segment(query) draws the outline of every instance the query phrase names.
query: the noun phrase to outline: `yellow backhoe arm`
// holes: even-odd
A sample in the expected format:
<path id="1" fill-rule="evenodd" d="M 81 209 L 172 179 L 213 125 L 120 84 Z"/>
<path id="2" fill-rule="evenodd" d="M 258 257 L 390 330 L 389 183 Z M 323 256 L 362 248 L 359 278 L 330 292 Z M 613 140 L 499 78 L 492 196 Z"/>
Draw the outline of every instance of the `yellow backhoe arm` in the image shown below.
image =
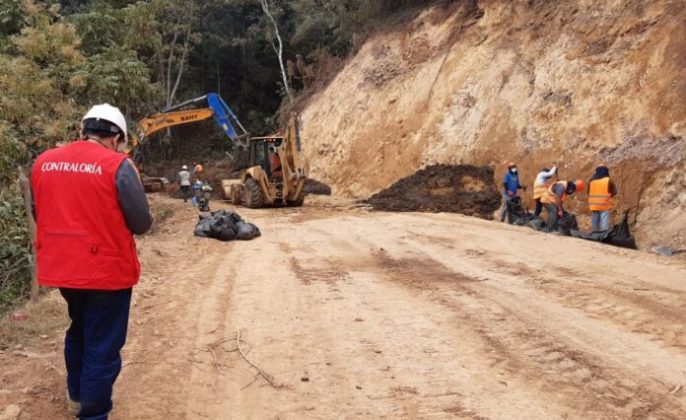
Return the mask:
<path id="1" fill-rule="evenodd" d="M 160 130 L 170 127 L 183 124 L 195 122 L 211 118 L 214 114 L 213 110 L 209 108 L 200 108 L 202 109 L 185 110 L 154 114 L 139 121 L 138 126 L 138 135 L 142 138 L 147 137 Z"/>
<path id="2" fill-rule="evenodd" d="M 161 113 L 157 113 L 141 119 L 138 123 L 136 135 L 132 135 L 130 141 L 130 147 L 127 153 L 139 147 L 144 138 L 148 137 L 156 132 L 166 128 L 178 125 L 195 122 L 211 118 L 214 114 L 213 110 L 209 108 L 203 108 L 190 110 L 176 111 Z"/>

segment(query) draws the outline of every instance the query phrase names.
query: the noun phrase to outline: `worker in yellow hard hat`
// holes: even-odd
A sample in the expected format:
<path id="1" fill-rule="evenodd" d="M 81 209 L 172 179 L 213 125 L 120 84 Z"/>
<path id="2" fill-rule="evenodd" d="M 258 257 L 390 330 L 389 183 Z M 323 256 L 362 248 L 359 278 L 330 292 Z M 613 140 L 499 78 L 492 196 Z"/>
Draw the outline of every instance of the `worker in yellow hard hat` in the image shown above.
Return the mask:
<path id="1" fill-rule="evenodd" d="M 541 197 L 541 201 L 548 214 L 548 229 L 553 230 L 557 228 L 558 220 L 563 217 L 564 213 L 563 204 L 569 196 L 584 190 L 585 186 L 585 182 L 583 180 L 569 181 L 564 180 L 553 183 L 547 190 L 545 194 Z"/>

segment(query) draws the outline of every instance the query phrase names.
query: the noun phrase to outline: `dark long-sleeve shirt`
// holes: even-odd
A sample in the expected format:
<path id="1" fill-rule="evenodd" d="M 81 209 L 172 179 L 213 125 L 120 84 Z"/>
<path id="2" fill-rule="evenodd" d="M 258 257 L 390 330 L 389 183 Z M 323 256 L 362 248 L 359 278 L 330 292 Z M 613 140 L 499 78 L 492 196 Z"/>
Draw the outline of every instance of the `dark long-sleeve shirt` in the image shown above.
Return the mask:
<path id="1" fill-rule="evenodd" d="M 118 194 L 118 199 L 120 207 L 124 215 L 127 226 L 134 234 L 143 234 L 150 230 L 153 222 L 145 192 L 135 169 L 129 160 L 125 160 L 120 166 L 117 171 L 115 180 Z"/>

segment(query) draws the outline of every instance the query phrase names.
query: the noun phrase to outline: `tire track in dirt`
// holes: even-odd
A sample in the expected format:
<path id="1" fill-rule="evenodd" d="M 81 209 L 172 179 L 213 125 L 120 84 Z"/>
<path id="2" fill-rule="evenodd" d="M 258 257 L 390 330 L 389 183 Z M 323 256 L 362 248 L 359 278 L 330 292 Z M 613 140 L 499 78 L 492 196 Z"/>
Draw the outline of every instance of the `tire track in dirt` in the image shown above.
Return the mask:
<path id="1" fill-rule="evenodd" d="M 280 246 L 291 251 L 290 266 L 306 290 L 326 290 L 333 296 L 325 300 L 328 306 L 335 307 L 335 314 L 348 314 L 349 328 L 344 323 L 334 323 L 327 326 L 325 335 L 333 340 L 327 343 L 329 355 L 336 355 L 344 361 L 345 371 L 331 372 L 345 382 L 358 377 L 355 386 L 359 390 L 351 396 L 344 392 L 338 398 L 352 398 L 353 402 L 369 407 L 363 417 L 374 418 L 391 416 L 404 418 L 451 417 L 483 419 L 489 417 L 502 418 L 507 416 L 500 407 L 495 407 L 489 402 L 495 400 L 506 401 L 504 407 L 512 408 L 533 418 L 548 417 L 556 403 L 551 401 L 545 406 L 528 404 L 537 396 L 502 384 L 497 378 L 482 375 L 487 368 L 478 357 L 479 350 L 466 343 L 461 332 L 454 329 L 452 313 L 423 296 L 387 282 L 374 268 L 370 249 L 378 248 L 376 238 L 357 233 L 332 239 L 330 231 L 309 225 L 310 239 L 316 242 L 321 238 L 329 238 L 313 252 L 300 252 L 295 248 Z M 346 418 L 350 411 L 344 407 L 337 415 Z M 334 400 L 331 406 L 340 408 L 340 401 Z M 357 392 L 364 397 L 361 401 Z"/>
<path id="2" fill-rule="evenodd" d="M 188 246 L 197 250 L 192 253 L 184 252 L 185 244 L 179 242 L 177 235 L 187 238 L 185 224 L 172 226 L 164 241 L 155 242 L 155 248 L 145 250 L 156 254 L 154 270 L 155 276 L 145 273 L 140 285 L 134 289 L 134 305 L 132 309 L 128 342 L 123 352 L 124 366 L 116 387 L 120 390 L 115 396 L 115 409 L 112 414 L 112 419 L 137 417 L 150 418 L 185 418 L 184 407 L 177 403 L 188 396 L 190 381 L 196 371 L 205 373 L 213 370 L 212 363 L 198 358 L 196 353 L 189 350 L 196 346 L 199 331 L 197 323 L 206 314 L 205 310 L 213 304 L 212 294 L 222 288 L 217 285 L 223 267 L 220 263 L 222 255 L 227 250 L 197 238 L 186 239 Z"/>
<path id="3" fill-rule="evenodd" d="M 639 416 L 655 414 L 665 418 L 679 418 L 686 415 L 686 410 L 676 401 L 667 398 L 652 386 L 635 382 L 593 355 L 571 347 L 558 337 L 527 322 L 519 313 L 479 291 L 479 282 L 464 280 L 465 276 L 453 273 L 440 263 L 425 256 L 426 262 L 418 265 L 414 256 L 409 259 L 390 258 L 385 252 L 377 253 L 380 266 L 389 272 L 389 279 L 420 290 L 431 289 L 436 295 L 435 299 L 442 304 L 453 309 L 457 317 L 480 335 L 494 366 L 503 365 L 513 375 L 526 378 L 543 393 L 555 389 L 564 391 L 560 396 L 568 406 L 586 415 L 597 416 Z M 458 280 L 448 285 L 446 280 Z"/>
<path id="4" fill-rule="evenodd" d="M 547 267 L 537 272 L 525 264 L 509 262 L 498 258 L 485 257 L 497 271 L 521 277 L 526 283 L 567 307 L 578 309 L 598 319 L 609 320 L 632 332 L 647 335 L 651 340 L 661 342 L 666 346 L 682 349 L 686 348 L 686 337 L 684 325 L 686 321 L 686 313 L 681 302 L 681 292 L 677 290 L 667 292 L 665 288 L 652 294 L 659 295 L 653 297 L 635 292 L 627 292 L 634 286 L 623 282 L 603 285 L 603 279 L 581 271 L 557 266 Z M 651 290 L 640 288 L 644 291 Z"/>

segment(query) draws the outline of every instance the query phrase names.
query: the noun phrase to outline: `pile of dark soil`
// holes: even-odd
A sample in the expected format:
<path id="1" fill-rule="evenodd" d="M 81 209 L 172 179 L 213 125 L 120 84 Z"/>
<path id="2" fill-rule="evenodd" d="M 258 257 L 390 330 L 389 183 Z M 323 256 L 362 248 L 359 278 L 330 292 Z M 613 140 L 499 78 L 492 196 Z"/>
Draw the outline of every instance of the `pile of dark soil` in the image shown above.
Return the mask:
<path id="1" fill-rule="evenodd" d="M 313 179 L 307 178 L 304 185 L 303 189 L 306 195 L 310 194 L 319 195 L 331 195 L 331 188 L 327 185 L 319 181 Z"/>
<path id="2" fill-rule="evenodd" d="M 450 212 L 479 217 L 486 219 L 492 219 L 493 213 L 500 206 L 501 196 L 494 182 L 494 173 L 492 168 L 484 166 L 479 167 L 468 165 L 433 165 L 421 170 L 410 176 L 403 178 L 388 188 L 370 197 L 365 202 L 371 205 L 375 210 L 401 212 L 415 211 L 426 212 Z"/>

